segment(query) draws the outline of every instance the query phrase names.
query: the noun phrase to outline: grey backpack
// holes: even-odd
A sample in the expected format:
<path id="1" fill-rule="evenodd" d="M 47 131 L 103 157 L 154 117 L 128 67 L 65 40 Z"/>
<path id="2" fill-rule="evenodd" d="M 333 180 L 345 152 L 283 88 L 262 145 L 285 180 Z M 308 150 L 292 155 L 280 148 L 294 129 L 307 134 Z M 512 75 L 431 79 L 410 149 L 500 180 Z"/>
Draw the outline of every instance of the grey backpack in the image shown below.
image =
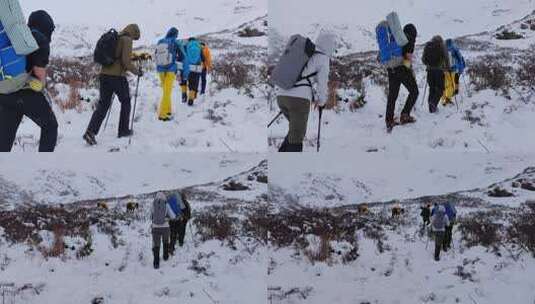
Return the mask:
<path id="1" fill-rule="evenodd" d="M 310 78 L 315 76 L 315 74 L 303 76 L 302 74 L 311 57 L 315 54 L 320 52 L 316 50 L 316 45 L 308 38 L 298 35 L 294 35 L 290 39 L 283 53 L 273 71 L 271 77 L 271 81 L 277 86 L 285 90 L 288 90 L 297 86 L 312 86 Z M 307 79 L 310 84 L 302 85 L 296 85 L 299 81 Z"/>
<path id="2" fill-rule="evenodd" d="M 152 219 L 152 223 L 155 225 L 162 226 L 160 225 L 165 225 L 167 216 L 167 204 L 166 200 L 159 197 L 155 197 L 157 198 L 153 201 Z"/>
<path id="3" fill-rule="evenodd" d="M 409 43 L 408 39 L 405 34 L 401 25 L 398 14 L 395 12 L 391 12 L 387 17 L 387 21 L 388 25 L 397 44 L 401 47 L 403 47 Z"/>

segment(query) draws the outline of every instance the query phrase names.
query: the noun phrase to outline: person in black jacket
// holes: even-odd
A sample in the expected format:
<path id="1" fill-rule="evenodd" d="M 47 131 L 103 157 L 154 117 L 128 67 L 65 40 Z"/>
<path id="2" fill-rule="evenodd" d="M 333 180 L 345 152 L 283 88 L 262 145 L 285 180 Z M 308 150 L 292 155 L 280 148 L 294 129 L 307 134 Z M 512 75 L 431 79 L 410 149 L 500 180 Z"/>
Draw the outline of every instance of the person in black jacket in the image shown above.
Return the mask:
<path id="1" fill-rule="evenodd" d="M 27 87 L 15 93 L 4 95 L 0 95 L 0 152 L 10 152 L 13 146 L 18 128 L 24 115 L 29 118 L 41 128 L 41 132 L 39 144 L 39 152 L 53 152 L 57 143 L 58 129 L 58 124 L 54 113 L 51 107 L 50 102 L 43 91 L 46 84 L 47 71 L 46 68 L 49 62 L 51 36 L 55 29 L 54 21 L 47 12 L 40 10 L 32 13 L 29 18 L 28 24 L 39 47 L 39 49 L 27 56 L 27 72 L 34 78 Z"/>
<path id="2" fill-rule="evenodd" d="M 403 61 L 403 65 L 388 69 L 388 77 L 389 87 L 388 100 L 385 121 L 386 119 L 387 132 L 390 133 L 395 125 L 394 117 L 396 101 L 399 95 L 400 86 L 403 85 L 410 92 L 401 114 L 400 121 L 401 125 L 412 123 L 416 121 L 410 114 L 418 98 L 419 92 L 418 87 L 412 67 L 412 59 L 414 51 L 417 34 L 417 28 L 412 24 L 407 24 L 403 30 L 409 41 L 402 49 Z"/>
<path id="3" fill-rule="evenodd" d="M 430 40 L 425 46 L 422 61 L 427 67 L 427 80 L 429 87 L 429 97 L 428 101 L 430 113 L 436 113 L 438 109 L 438 105 L 440 100 L 443 95 L 445 87 L 445 79 L 444 72 L 450 68 L 449 57 L 446 46 L 442 37 L 437 35 Z"/>
<path id="4" fill-rule="evenodd" d="M 184 208 L 182 210 L 183 214 L 179 222 L 178 227 L 178 242 L 180 247 L 184 246 L 184 241 L 185 237 L 187 224 L 188 222 L 191 218 L 191 208 L 190 204 L 186 198 L 185 194 L 181 193 L 182 200 L 184 204 Z"/>

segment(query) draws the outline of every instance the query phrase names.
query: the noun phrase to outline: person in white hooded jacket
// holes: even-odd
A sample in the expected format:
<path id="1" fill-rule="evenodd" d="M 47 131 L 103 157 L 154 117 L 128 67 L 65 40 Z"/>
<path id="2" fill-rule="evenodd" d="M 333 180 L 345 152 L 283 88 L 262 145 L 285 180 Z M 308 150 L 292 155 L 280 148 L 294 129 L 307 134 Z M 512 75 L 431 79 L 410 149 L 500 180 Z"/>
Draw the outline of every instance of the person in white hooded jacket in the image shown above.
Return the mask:
<path id="1" fill-rule="evenodd" d="M 322 31 L 319 35 L 315 43 L 317 52 L 310 58 L 301 75 L 303 78 L 312 75 L 314 76 L 303 79 L 297 82 L 294 88 L 280 91 L 277 97 L 277 101 L 280 109 L 283 114 L 289 121 L 289 131 L 284 141 L 280 147 L 279 152 L 303 152 L 303 143 L 306 133 L 311 101 L 316 108 L 324 108 L 328 100 L 329 92 L 328 88 L 330 69 L 330 58 L 334 55 L 335 49 L 336 37 L 333 33 L 326 31 Z M 314 88 L 317 90 L 315 95 Z"/>

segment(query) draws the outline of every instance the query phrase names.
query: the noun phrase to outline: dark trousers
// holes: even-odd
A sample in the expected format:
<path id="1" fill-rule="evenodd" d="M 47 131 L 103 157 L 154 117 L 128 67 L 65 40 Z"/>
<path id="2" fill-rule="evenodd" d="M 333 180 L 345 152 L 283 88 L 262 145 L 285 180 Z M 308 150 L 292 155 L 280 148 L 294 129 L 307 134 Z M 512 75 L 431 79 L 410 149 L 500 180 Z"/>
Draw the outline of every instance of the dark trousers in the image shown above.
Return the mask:
<path id="1" fill-rule="evenodd" d="M 445 232 L 443 231 L 436 231 L 435 234 L 435 252 L 434 256 L 437 261 L 440 259 L 440 253 L 443 248 L 445 236 Z"/>
<path id="2" fill-rule="evenodd" d="M 17 131 L 23 117 L 25 115 L 41 128 L 39 147 L 39 152 L 53 152 L 57 143 L 58 131 L 58 123 L 49 102 L 43 93 L 30 90 L 23 90 L 21 91 L 7 95 L 0 95 L 0 152 L 10 152 L 15 140 Z"/>
<path id="3" fill-rule="evenodd" d="M 446 226 L 446 229 L 444 239 L 444 250 L 451 248 L 452 239 L 452 235 L 453 225 L 448 225 L 450 226 Z"/>
<path id="4" fill-rule="evenodd" d="M 87 130 L 95 135 L 98 134 L 102 124 L 111 106 L 114 93 L 117 96 L 121 104 L 119 127 L 118 132 L 122 134 L 129 131 L 130 116 L 131 108 L 131 99 L 130 95 L 129 84 L 126 77 L 122 76 L 118 76 L 100 75 L 99 79 L 100 81 L 100 99 L 96 109 L 92 116 Z"/>
<path id="5" fill-rule="evenodd" d="M 206 68 L 202 70 L 201 77 L 201 94 L 205 94 L 207 85 L 207 72 Z"/>
<path id="6" fill-rule="evenodd" d="M 388 123 L 394 121 L 394 117 L 396 102 L 397 98 L 398 98 L 401 85 L 402 85 L 410 92 L 401 114 L 409 115 L 413 108 L 418 98 L 419 92 L 417 83 L 413 71 L 405 66 L 401 66 L 392 69 L 388 69 L 388 74 L 389 90 L 386 116 L 385 118 Z"/>
<path id="7" fill-rule="evenodd" d="M 170 221 L 170 251 L 172 255 L 174 252 L 177 241 L 178 241 L 179 246 L 183 246 L 185 237 L 187 222 L 187 220 L 172 220 L 174 221 Z"/>
<path id="8" fill-rule="evenodd" d="M 445 79 L 444 72 L 439 69 L 429 69 L 427 76 L 427 80 L 429 88 L 429 97 L 428 101 L 429 107 L 430 112 L 435 112 L 442 97 L 444 92 L 445 86 Z"/>
<path id="9" fill-rule="evenodd" d="M 198 92 L 199 87 L 199 83 L 201 75 L 201 73 L 194 72 L 190 72 L 188 79 L 188 89 L 191 91 Z"/>

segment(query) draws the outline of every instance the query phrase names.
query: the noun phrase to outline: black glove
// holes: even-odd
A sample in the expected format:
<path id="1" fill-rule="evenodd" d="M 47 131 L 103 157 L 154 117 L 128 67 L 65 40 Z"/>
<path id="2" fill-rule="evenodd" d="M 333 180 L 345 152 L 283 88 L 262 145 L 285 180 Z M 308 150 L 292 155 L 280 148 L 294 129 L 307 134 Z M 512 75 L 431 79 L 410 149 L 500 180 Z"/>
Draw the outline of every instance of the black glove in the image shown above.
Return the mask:
<path id="1" fill-rule="evenodd" d="M 137 75 L 139 77 L 143 77 L 144 73 L 141 68 L 140 68 Z"/>

